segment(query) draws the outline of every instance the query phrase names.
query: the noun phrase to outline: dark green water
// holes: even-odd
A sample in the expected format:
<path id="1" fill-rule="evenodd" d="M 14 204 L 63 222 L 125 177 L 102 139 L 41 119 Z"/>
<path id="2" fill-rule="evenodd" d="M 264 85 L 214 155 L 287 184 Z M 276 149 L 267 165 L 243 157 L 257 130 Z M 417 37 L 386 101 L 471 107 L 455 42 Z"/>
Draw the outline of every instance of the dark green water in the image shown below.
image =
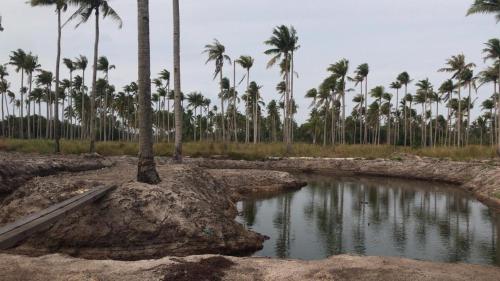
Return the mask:
<path id="1" fill-rule="evenodd" d="M 415 259 L 446 262 L 463 262 L 481 264 L 500 265 L 500 249 L 497 245 L 500 240 L 500 216 L 484 205 L 456 187 L 445 184 L 393 179 L 375 178 L 340 178 L 315 176 L 306 178 L 309 184 L 301 190 L 285 193 L 269 198 L 247 200 L 238 204 L 240 215 L 237 219 L 249 228 L 271 237 L 265 242 L 263 250 L 256 252 L 254 256 L 262 256 L 303 259 L 308 260 L 325 258 L 332 255 L 347 253 L 375 256 L 399 256 Z"/>

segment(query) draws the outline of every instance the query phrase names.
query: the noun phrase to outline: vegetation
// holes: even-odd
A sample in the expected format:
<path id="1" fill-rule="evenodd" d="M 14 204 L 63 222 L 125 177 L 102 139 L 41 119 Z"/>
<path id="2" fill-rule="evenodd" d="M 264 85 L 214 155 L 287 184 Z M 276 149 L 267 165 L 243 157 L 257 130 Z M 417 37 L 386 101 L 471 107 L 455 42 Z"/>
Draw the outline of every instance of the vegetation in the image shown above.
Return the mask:
<path id="1" fill-rule="evenodd" d="M 339 145 L 334 147 L 309 144 L 305 143 L 296 143 L 292 145 L 292 153 L 287 153 L 286 147 L 279 143 L 262 143 L 258 144 L 228 143 L 224 153 L 224 145 L 220 142 L 189 142 L 183 144 L 184 155 L 190 157 L 223 157 L 238 160 L 261 160 L 273 157 L 317 157 L 340 158 L 359 158 L 372 159 L 379 158 L 401 160 L 404 154 L 425 157 L 433 157 L 458 161 L 481 160 L 489 160 L 495 158 L 495 149 L 489 146 L 482 146 L 472 145 L 460 148 L 456 147 L 417 148 L 388 146 L 384 145 L 377 146 L 367 145 Z M 45 154 L 53 153 L 53 143 L 49 140 L 35 140 L 1 139 L 0 144 L 0 151 Z M 98 142 L 96 146 L 96 152 L 105 156 L 118 156 L 122 155 L 137 156 L 139 151 L 138 143 L 134 142 Z M 80 140 L 61 140 L 61 154 L 79 154 L 88 152 L 87 142 Z M 172 157 L 174 150 L 174 143 L 161 142 L 154 145 L 155 156 Z"/>
<path id="2" fill-rule="evenodd" d="M 121 27 L 122 20 L 107 0 L 30 0 L 31 6 L 52 6 L 57 13 L 59 38 L 55 74 L 42 68 L 36 55 L 20 49 L 11 52 L 10 61 L 0 66 L 1 136 L 10 139 L 38 139 L 37 143 L 45 143 L 42 139 L 55 139 L 55 152 L 59 151 L 58 141 L 60 135 L 66 145 L 78 146 L 86 140 L 90 141 L 90 152 L 96 150 L 95 141 L 104 142 L 97 147 L 111 146 L 134 147 L 134 142 L 140 142 L 141 150 L 140 157 L 152 158 L 151 146 L 153 142 L 159 147 L 170 147 L 171 140 L 175 140 L 174 157 L 178 162 L 182 161 L 182 140 L 210 145 L 218 153 L 219 142 L 228 148 L 227 154 L 240 153 L 239 146 L 256 153 L 241 153 L 250 157 L 265 156 L 254 151 L 267 151 L 272 155 L 285 155 L 278 147 L 282 141 L 286 155 L 319 156 L 335 155 L 356 156 L 356 149 L 408 152 L 414 147 L 417 154 L 429 151 L 448 157 L 447 152 L 477 151 L 479 157 L 489 158 L 492 147 L 496 145 L 500 156 L 500 39 L 494 38 L 485 43 L 484 58 L 490 65 L 481 71 L 461 53 L 451 56 L 438 71 L 449 73 L 450 77 L 437 86 L 433 85 L 426 77 L 411 78 L 409 72 L 395 73 L 395 79 L 385 85 L 369 85 L 370 66 L 366 62 L 354 68 L 346 58 L 325 66 L 327 75 L 319 86 L 300 94 L 311 100 L 308 121 L 298 125 L 293 116 L 299 111 L 295 103 L 294 80 L 296 73 L 294 59 L 300 46 L 297 32 L 293 26 L 280 25 L 273 29 L 270 37 L 263 43 L 267 48 L 264 54 L 270 56 L 268 67 L 279 66 L 280 78 L 275 88 L 279 98 L 270 100 L 267 104 L 262 100 L 261 85 L 250 77 L 255 58 L 244 55 L 231 60 L 224 45 L 216 39 L 204 49 L 208 63 L 214 63 L 213 78 L 218 81 L 220 103 L 216 104 L 198 91 L 184 94 L 181 90 L 180 67 L 180 24 L 179 1 L 173 0 L 174 42 L 173 89 L 169 70 L 164 69 L 152 80 L 155 91 L 151 93 L 151 78 L 149 62 L 149 25 L 139 22 L 139 77 L 126 85 L 113 85 L 108 73 L 115 68 L 105 56 L 99 56 L 99 26 L 101 18 L 111 18 Z M 76 27 L 94 17 L 95 34 L 90 95 L 84 78 L 89 62 L 83 54 L 74 59 L 62 58 L 68 72 L 60 74 L 61 46 L 61 13 L 72 7 L 76 9 L 65 23 L 78 19 Z M 491 0 L 475 0 L 467 14 L 486 13 L 495 15 L 499 19 L 499 2 Z M 490 96 L 479 106 L 474 99 L 477 88 L 492 85 Z M 22 87 L 18 90 L 12 90 L 9 81 L 13 70 L 19 74 Z M 138 12 L 143 20 L 148 17 L 148 1 L 138 0 Z M 482 107 L 481 115 L 473 118 L 471 111 L 475 107 Z M 351 113 L 345 111 L 350 99 L 355 105 Z M 233 65 L 231 78 L 223 75 L 229 71 L 224 66 Z M 416 88 L 415 94 L 408 91 L 408 86 L 413 84 Z M 3 140 L 7 147 L 17 141 Z M 240 144 L 249 144 L 251 139 L 255 149 Z M 237 71 L 243 71 L 244 77 L 237 77 Z M 246 80 L 244 89 L 239 85 Z M 337 154 L 342 150 L 350 152 Z"/>

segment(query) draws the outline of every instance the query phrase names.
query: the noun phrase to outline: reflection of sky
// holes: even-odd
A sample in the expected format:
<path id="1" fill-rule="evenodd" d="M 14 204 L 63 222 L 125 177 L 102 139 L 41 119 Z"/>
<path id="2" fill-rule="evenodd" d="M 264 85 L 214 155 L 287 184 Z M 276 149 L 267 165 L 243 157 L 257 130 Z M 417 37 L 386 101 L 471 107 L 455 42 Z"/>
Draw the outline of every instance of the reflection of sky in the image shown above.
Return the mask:
<path id="1" fill-rule="evenodd" d="M 300 123 L 307 119 L 309 102 L 303 97 L 308 89 L 318 86 L 327 75 L 326 67 L 344 57 L 351 61 L 351 72 L 359 64 L 367 62 L 370 66 L 369 88 L 379 85 L 388 86 L 401 71 L 408 71 L 413 79 L 420 80 L 429 77 L 436 89 L 450 74 L 436 72 L 448 57 L 462 52 L 482 70 L 483 64 L 481 51 L 485 41 L 499 35 L 494 16 L 481 15 L 465 17 L 466 10 L 473 0 L 376 0 L 319 0 L 311 1 L 289 0 L 255 0 L 251 1 L 219 0 L 181 0 L 181 32 L 182 82 L 184 92 L 200 91 L 213 101 L 217 100 L 218 83 L 212 80 L 213 64 L 205 65 L 206 54 L 202 54 L 203 47 L 217 37 L 225 45 L 229 56 L 252 55 L 256 60 L 250 77 L 263 86 L 262 95 L 265 102 L 278 97 L 274 89 L 280 78 L 279 68 L 265 69 L 269 57 L 262 54 L 266 48 L 263 43 L 271 34 L 272 28 L 279 24 L 294 25 L 298 31 L 300 47 L 294 60 L 298 76 L 295 81 L 296 96 L 299 107 L 297 119 Z M 56 17 L 53 8 L 30 8 L 24 0 L 0 0 L 0 11 L 5 32 L 0 33 L 0 64 L 7 63 L 9 51 L 21 48 L 39 55 L 43 68 L 54 70 L 56 38 Z M 124 24 L 121 30 L 108 19 L 101 22 L 100 54 L 108 56 L 111 63 L 118 67 L 110 73 L 111 83 L 117 83 L 117 90 L 137 78 L 137 32 L 136 0 L 111 0 L 110 3 L 123 18 Z M 156 75 L 163 68 L 172 69 L 172 4 L 167 0 L 150 0 L 152 74 Z M 88 56 L 91 61 L 93 42 L 93 24 L 92 20 L 75 30 L 72 23 L 63 30 L 62 57 L 74 58 L 80 54 Z M 490 95 L 492 86 L 488 85 L 480 88 L 478 97 L 481 102 Z M 12 88 L 16 93 L 20 86 L 18 75 L 11 73 Z M 224 67 L 224 75 L 231 77 L 230 67 Z M 350 114 L 353 104 L 349 96 L 347 110 Z M 62 78 L 67 78 L 68 74 L 63 66 Z M 476 105 L 473 110 L 474 118 L 480 107 Z M 414 82 L 409 89 L 411 93 L 415 93 Z M 90 62 L 86 77 L 90 77 Z M 238 70 L 238 77 L 242 77 L 242 71 Z M 349 82 L 348 88 L 355 86 Z"/>
<path id="2" fill-rule="evenodd" d="M 248 227 L 256 231 L 272 237 L 256 255 L 305 259 L 319 259 L 342 253 L 352 253 L 376 256 L 400 256 L 416 259 L 453 262 L 458 261 L 486 264 L 498 264 L 495 251 L 497 235 L 496 225 L 490 215 L 487 207 L 456 188 L 434 183 L 377 179 L 344 179 L 340 180 L 320 178 L 299 191 L 279 195 L 273 198 L 238 203 L 239 209 L 254 204 L 254 208 L 246 208 L 239 220 L 245 223 L 245 217 L 249 217 L 251 212 L 255 217 L 254 223 Z"/>

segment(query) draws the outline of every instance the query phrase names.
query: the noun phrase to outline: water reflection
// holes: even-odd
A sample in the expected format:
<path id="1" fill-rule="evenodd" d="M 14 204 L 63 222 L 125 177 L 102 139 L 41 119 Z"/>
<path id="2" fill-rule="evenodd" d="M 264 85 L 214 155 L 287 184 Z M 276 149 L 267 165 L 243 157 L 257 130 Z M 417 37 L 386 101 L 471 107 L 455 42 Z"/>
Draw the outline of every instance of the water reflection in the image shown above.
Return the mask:
<path id="1" fill-rule="evenodd" d="M 458 261 L 483 264 L 493 264 L 500 265 L 500 250 L 497 244 L 500 239 L 500 216 L 456 187 L 434 183 L 377 178 L 334 178 L 314 176 L 307 178 L 308 186 L 298 191 L 282 194 L 271 198 L 247 200 L 238 204 L 241 215 L 238 220 L 256 231 L 272 237 L 256 255 L 285 258 L 318 259 L 341 253 L 353 253 L 365 255 L 400 256 L 416 259 L 452 262 Z"/>

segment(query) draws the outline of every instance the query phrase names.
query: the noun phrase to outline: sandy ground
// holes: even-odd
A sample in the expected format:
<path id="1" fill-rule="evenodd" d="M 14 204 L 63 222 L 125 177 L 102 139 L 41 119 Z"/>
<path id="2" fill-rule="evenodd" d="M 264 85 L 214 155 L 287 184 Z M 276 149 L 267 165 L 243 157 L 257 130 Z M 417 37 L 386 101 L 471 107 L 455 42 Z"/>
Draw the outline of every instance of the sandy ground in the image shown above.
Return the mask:
<path id="1" fill-rule="evenodd" d="M 415 281 L 426 280 L 430 281 L 439 280 L 457 280 L 498 281 L 500 274 L 500 268 L 465 264 L 449 264 L 425 262 L 399 258 L 375 257 L 365 257 L 345 255 L 336 256 L 320 261 L 308 261 L 284 260 L 261 258 L 245 258 L 214 256 L 193 256 L 182 258 L 176 258 L 168 257 L 156 260 L 146 260 L 130 262 L 105 260 L 101 261 L 70 258 L 60 255 L 51 255 L 35 258 L 0 254 L 0 271 L 2 275 L 2 280 L 9 281 L 25 280 L 50 281 L 76 280 L 85 281 L 120 281 L 124 280 L 135 281 L 143 280 L 208 281 L 228 280 L 247 281 L 259 280 L 263 281 L 342 280 L 408 280 Z"/>

